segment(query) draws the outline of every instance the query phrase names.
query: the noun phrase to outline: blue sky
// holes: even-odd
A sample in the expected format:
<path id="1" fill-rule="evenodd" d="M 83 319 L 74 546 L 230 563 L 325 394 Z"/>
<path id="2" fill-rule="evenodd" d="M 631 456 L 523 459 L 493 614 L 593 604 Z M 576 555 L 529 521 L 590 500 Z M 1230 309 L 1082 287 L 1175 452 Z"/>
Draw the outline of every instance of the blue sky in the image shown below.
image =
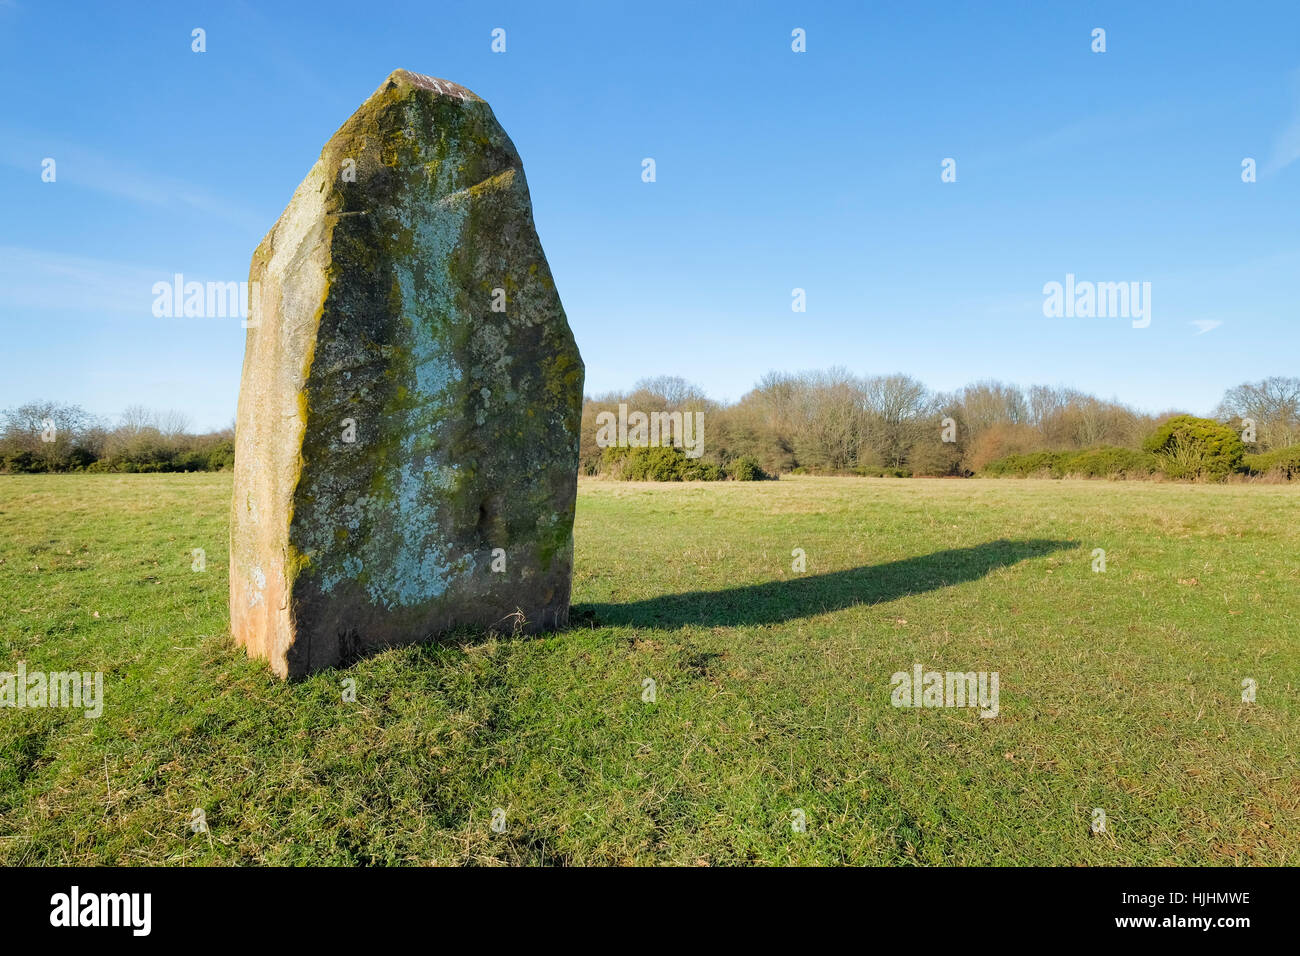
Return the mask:
<path id="1" fill-rule="evenodd" d="M 395 67 L 455 80 L 487 99 L 524 158 L 539 232 L 586 364 L 588 394 L 624 387 L 647 375 L 681 374 L 723 400 L 740 397 L 764 371 L 845 366 L 864 375 L 904 371 L 941 390 L 984 378 L 1070 385 L 1154 411 L 1175 406 L 1208 413 L 1227 386 L 1273 374 L 1300 374 L 1300 3 L 586 3 L 124 3 L 0 0 L 0 326 L 4 331 L 0 408 L 42 396 L 113 416 L 129 403 L 187 412 L 196 427 L 220 427 L 233 419 L 245 337 L 237 319 L 154 318 L 152 285 L 179 272 L 197 281 L 246 281 L 250 256 L 334 131 Z M 1080 280 L 1152 283 L 1150 328 L 1115 318 L 1044 318 L 1042 287 L 1073 272 Z M 1242 158 L 1257 160 L 1258 182 L 1241 182 Z M 956 159 L 957 182 L 940 182 L 942 159 Z M 206 30 L 207 53 L 191 52 L 192 28 Z M 657 182 L 641 182 L 642 158 L 656 159 Z M 491 52 L 491 30 L 506 29 L 506 53 Z M 793 28 L 806 30 L 807 53 L 791 52 Z M 791 312 L 793 288 L 806 289 L 807 312 Z M 1093 28 L 1106 29 L 1106 53 L 1091 52 Z M 56 159 L 57 181 L 41 182 L 43 158 Z"/>

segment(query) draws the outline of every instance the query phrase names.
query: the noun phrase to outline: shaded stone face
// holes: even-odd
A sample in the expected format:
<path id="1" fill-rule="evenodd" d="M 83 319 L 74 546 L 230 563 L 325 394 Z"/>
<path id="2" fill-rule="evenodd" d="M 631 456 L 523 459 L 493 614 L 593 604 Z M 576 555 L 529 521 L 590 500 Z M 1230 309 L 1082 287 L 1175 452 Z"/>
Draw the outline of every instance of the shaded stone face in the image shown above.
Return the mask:
<path id="1" fill-rule="evenodd" d="M 266 658 L 282 678 L 341 664 L 369 649 L 430 639 L 455 626 L 533 630 L 567 623 L 583 367 L 534 227 L 521 159 L 484 100 L 455 84 L 399 69 L 336 133 L 253 258 L 249 286 L 253 289 L 237 419 L 230 578 L 231 631 L 252 655 Z"/>

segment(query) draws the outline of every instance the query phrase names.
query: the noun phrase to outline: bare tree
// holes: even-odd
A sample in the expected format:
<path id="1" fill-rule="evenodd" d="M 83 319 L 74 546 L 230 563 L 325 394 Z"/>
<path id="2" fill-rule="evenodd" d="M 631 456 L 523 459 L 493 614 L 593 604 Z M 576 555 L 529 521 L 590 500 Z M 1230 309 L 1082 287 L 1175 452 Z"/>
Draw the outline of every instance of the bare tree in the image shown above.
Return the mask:
<path id="1" fill-rule="evenodd" d="M 913 448 L 922 437 L 926 429 L 932 428 L 932 400 L 926 387 L 919 381 L 903 374 L 873 377 L 864 384 L 864 403 L 868 415 L 867 430 L 870 444 L 882 463 L 891 467 L 901 467 L 908 462 Z"/>
<path id="2" fill-rule="evenodd" d="M 688 404 L 696 404 L 710 401 L 703 389 L 678 376 L 657 376 L 643 379 L 636 383 L 634 392 L 645 392 L 660 398 L 666 407 L 672 409 L 680 408 Z"/>
<path id="3" fill-rule="evenodd" d="M 1240 420 L 1247 417 L 1255 422 L 1259 450 L 1300 444 L 1300 378 L 1274 376 L 1257 382 L 1241 384 L 1227 391 L 1216 410 L 1216 417 L 1236 427 L 1240 427 Z"/>
<path id="4" fill-rule="evenodd" d="M 190 425 L 190 420 L 184 413 L 174 410 L 169 410 L 155 416 L 156 426 L 161 434 L 168 439 L 176 439 L 188 433 Z"/>
<path id="5" fill-rule="evenodd" d="M 154 412 L 144 406 L 132 405 L 125 408 L 120 417 L 118 431 L 130 435 L 136 435 L 149 430 L 157 430 L 157 417 Z"/>
<path id="6" fill-rule="evenodd" d="M 1018 386 L 994 381 L 981 381 L 967 386 L 959 392 L 962 422 L 971 435 L 996 425 L 1017 425 L 1026 423 L 1029 418 L 1029 406 L 1024 394 Z"/>

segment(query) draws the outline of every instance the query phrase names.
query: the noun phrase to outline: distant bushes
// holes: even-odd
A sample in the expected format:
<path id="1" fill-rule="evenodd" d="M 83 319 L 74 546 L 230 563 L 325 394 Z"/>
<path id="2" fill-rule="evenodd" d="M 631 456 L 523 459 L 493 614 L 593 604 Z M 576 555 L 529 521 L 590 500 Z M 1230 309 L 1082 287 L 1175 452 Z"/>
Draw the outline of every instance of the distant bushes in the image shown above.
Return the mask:
<path id="1" fill-rule="evenodd" d="M 1285 480 L 1300 479 L 1300 444 L 1263 453 L 1244 455 L 1242 461 L 1243 466 L 1247 472 L 1253 475 Z"/>
<path id="2" fill-rule="evenodd" d="M 866 477 L 912 477 L 913 473 L 911 469 L 903 467 L 890 467 L 877 466 L 873 467 L 864 467 L 856 469 L 854 474 Z"/>
<path id="3" fill-rule="evenodd" d="M 1145 478 L 1157 471 L 1157 462 L 1152 454 L 1112 445 L 1074 451 L 1043 451 L 1010 455 L 989 464 L 981 473 L 993 477 L 1028 477 L 1035 476 L 1097 478 Z"/>
<path id="4" fill-rule="evenodd" d="M 1232 427 L 1214 420 L 1179 414 L 1160 423 L 1144 441 L 1141 451 L 1119 447 L 1102 447 L 1073 451 L 1044 451 L 1009 455 L 990 463 L 980 473 L 990 476 L 1020 476 L 1140 478 L 1158 474 L 1173 480 L 1223 481 L 1234 475 L 1267 476 L 1283 480 L 1300 478 L 1300 445 L 1247 455 L 1243 441 Z"/>
<path id="5" fill-rule="evenodd" d="M 92 453 L 83 448 L 75 447 L 63 453 L 53 449 L 49 452 L 26 450 L 9 450 L 0 455 L 0 471 L 15 474 L 52 473 L 69 472 L 85 470 L 96 460 Z"/>
<path id="6" fill-rule="evenodd" d="M 156 440 L 132 443 L 130 447 L 108 454 L 86 466 L 85 470 L 92 472 L 144 473 L 219 471 L 233 467 L 234 441 L 221 433 L 204 436 L 186 436 L 185 445 Z"/>
<path id="7" fill-rule="evenodd" d="M 1283 481 L 1300 479 L 1300 444 L 1267 452 L 1242 455 L 1238 464 L 1230 473 L 1205 465 L 1207 454 L 1187 442 L 1174 442 L 1176 450 L 1161 457 L 1153 453 L 1113 447 L 1106 447 L 1073 452 L 1038 452 L 1007 456 L 989 464 L 980 474 L 987 477 L 1120 478 L 1146 478 L 1157 474 L 1176 480 L 1220 480 L 1233 474 Z"/>
<path id="8" fill-rule="evenodd" d="M 233 467 L 234 454 L 233 428 L 198 436 L 187 432 L 184 417 L 173 413 L 160 415 L 140 408 L 128 408 L 116 425 L 106 426 L 78 407 L 45 401 L 32 403 L 0 412 L 0 470 L 7 473 L 110 472 L 182 472 L 213 471 Z"/>
<path id="9" fill-rule="evenodd" d="M 978 473 L 988 477 L 1026 477 L 1048 475 L 1058 477 L 1055 466 L 1061 453 L 1047 452 L 1011 454 L 987 463 Z"/>
<path id="10" fill-rule="evenodd" d="M 1300 479 L 1300 445 L 1254 454 L 1244 454 L 1244 446 L 1232 429 L 1211 420 L 1180 416 L 1161 425 L 1147 440 L 1143 451 L 1117 447 L 1106 447 L 1064 452 L 1041 451 L 1007 456 L 989 464 L 980 474 L 991 477 L 1023 477 L 1146 478 L 1157 474 L 1175 480 L 1221 481 L 1235 475 L 1287 480 Z"/>
<path id="11" fill-rule="evenodd" d="M 715 481 L 728 479 L 742 481 L 766 480 L 770 477 L 752 457 L 743 456 L 724 466 L 694 458 L 687 457 L 682 449 L 670 445 L 657 447 L 608 447 L 603 450 L 600 472 L 614 479 L 634 481 Z"/>
<path id="12" fill-rule="evenodd" d="M 1134 449 L 1112 446 L 1084 449 L 1066 456 L 1060 466 L 1066 476 L 1097 478 L 1145 478 L 1156 472 L 1157 464 L 1151 454 Z"/>
<path id="13" fill-rule="evenodd" d="M 603 450 L 600 472 L 616 479 L 635 481 L 651 481 L 720 480 L 723 476 L 720 468 L 715 465 L 706 465 L 698 459 L 687 458 L 682 450 L 673 446 L 632 448 L 611 446 Z"/>
<path id="14" fill-rule="evenodd" d="M 82 447 L 75 447 L 65 456 L 47 455 L 27 450 L 10 452 L 0 456 L 0 471 L 11 473 L 103 472 L 124 473 L 146 473 L 219 471 L 233 467 L 234 442 L 222 433 L 202 436 L 185 436 L 184 442 L 153 441 L 132 443 L 129 448 L 99 454 Z"/>

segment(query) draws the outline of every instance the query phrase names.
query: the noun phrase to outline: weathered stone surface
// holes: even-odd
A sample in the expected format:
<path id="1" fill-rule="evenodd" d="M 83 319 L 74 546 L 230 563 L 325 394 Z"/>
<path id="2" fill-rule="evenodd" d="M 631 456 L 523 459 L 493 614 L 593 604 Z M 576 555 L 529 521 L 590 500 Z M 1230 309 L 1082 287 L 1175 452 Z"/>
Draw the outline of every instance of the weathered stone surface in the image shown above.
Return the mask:
<path id="1" fill-rule="evenodd" d="M 568 615 L 583 367 L 535 229 L 520 157 L 486 102 L 458 85 L 398 69 L 331 138 L 284 213 L 254 253 L 249 281 L 253 290 L 238 410 L 230 569 L 231 627 L 236 640 L 286 678 L 347 662 L 364 650 L 429 639 L 455 626 L 536 629 L 563 625 Z"/>

